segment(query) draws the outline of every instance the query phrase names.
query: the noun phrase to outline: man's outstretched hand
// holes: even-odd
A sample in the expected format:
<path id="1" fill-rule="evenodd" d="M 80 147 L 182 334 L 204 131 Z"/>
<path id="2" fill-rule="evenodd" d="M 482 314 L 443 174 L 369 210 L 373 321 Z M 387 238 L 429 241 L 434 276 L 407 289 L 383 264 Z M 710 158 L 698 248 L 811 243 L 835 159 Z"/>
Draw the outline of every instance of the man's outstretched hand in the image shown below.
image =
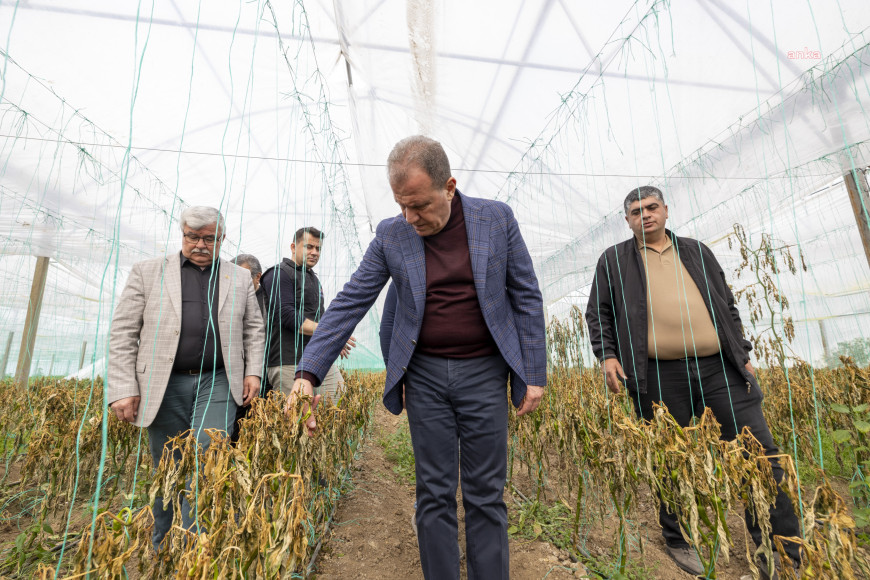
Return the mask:
<path id="1" fill-rule="evenodd" d="M 313 437 L 316 431 L 317 425 L 314 412 L 322 397 L 321 395 L 314 396 L 314 392 L 312 383 L 306 379 L 298 378 L 295 381 L 285 407 L 285 415 L 289 415 L 291 408 L 295 405 L 297 398 L 301 395 L 307 395 L 312 396 L 312 403 L 304 402 L 302 409 L 303 417 L 307 415 L 305 421 L 307 430 L 309 437 Z"/>

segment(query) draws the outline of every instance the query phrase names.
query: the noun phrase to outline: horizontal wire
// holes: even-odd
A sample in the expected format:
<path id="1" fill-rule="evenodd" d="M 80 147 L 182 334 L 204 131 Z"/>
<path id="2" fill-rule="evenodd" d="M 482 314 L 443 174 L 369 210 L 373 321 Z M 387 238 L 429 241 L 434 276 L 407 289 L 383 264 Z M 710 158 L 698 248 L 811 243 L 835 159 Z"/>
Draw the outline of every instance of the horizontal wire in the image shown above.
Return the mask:
<path id="1" fill-rule="evenodd" d="M 214 157 L 273 161 L 306 164 L 331 165 L 340 165 L 356 167 L 386 168 L 386 163 L 370 163 L 333 161 L 236 154 L 148 147 L 131 145 L 130 149 L 141 151 Z M 537 171 L 524 171 L 497 169 L 485 169 L 453 168 L 453 171 L 476 173 L 538 175 L 589 177 L 638 178 L 658 179 L 664 176 L 650 174 L 607 173 L 571 172 Z M 750 181 L 755 181 L 774 178 L 781 179 L 788 177 L 788 173 L 784 171 L 781 175 L 775 174 L 767 176 L 719 176 L 711 175 L 689 176 L 683 175 L 665 176 L 665 179 L 733 180 Z M 84 149 L 86 147 L 107 147 L 121 149 L 126 149 L 127 145 L 117 144 L 93 143 L 64 140 L 66 142 Z M 47 142 L 55 142 L 59 140 L 40 137 L 0 134 L 0 138 L 7 138 Z M 839 173 L 821 173 L 819 174 L 800 174 L 807 177 L 838 177 Z"/>

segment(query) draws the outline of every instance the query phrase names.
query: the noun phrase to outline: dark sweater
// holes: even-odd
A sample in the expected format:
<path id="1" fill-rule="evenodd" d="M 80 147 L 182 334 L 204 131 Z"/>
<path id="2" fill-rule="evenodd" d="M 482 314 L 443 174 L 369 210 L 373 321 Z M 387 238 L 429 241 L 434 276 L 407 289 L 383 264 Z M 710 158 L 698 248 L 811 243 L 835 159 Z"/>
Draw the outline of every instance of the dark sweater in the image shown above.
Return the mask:
<path id="1" fill-rule="evenodd" d="M 426 289 L 425 310 L 416 351 L 426 355 L 448 358 L 469 358 L 496 355 L 498 351 L 486 325 L 478 299 L 472 271 L 467 234 L 460 195 L 454 195 L 451 204 L 451 214 L 445 227 L 435 235 L 424 237 L 426 272 Z"/>

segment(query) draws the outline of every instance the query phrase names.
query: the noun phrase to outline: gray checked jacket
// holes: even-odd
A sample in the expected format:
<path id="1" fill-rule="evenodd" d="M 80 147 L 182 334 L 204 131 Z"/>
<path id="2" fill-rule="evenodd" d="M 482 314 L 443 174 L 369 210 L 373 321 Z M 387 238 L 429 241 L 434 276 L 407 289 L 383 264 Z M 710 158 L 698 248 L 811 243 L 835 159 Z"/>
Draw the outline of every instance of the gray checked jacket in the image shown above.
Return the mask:
<path id="1" fill-rule="evenodd" d="M 179 341 L 182 302 L 180 260 L 176 251 L 164 257 L 143 261 L 134 265 L 114 312 L 110 333 L 107 390 L 107 403 L 133 396 L 141 396 L 136 425 L 146 427 L 152 423 L 158 412 L 167 387 Z M 265 341 L 264 325 L 249 271 L 221 259 L 219 259 L 219 309 L 218 320 L 223 358 L 233 398 L 240 406 L 243 400 L 243 382 L 246 375 L 262 375 Z"/>

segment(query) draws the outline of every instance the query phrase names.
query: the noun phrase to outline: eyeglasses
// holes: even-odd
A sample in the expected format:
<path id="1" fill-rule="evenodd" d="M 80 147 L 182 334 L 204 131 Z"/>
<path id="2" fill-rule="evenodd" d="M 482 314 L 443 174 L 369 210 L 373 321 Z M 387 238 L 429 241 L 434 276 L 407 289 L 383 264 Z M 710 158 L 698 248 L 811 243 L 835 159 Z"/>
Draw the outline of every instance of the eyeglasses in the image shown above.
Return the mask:
<path id="1" fill-rule="evenodd" d="M 216 236 L 199 236 L 195 234 L 191 233 L 184 233 L 183 235 L 186 240 L 195 245 L 201 240 L 207 245 L 213 245 L 216 240 Z"/>

